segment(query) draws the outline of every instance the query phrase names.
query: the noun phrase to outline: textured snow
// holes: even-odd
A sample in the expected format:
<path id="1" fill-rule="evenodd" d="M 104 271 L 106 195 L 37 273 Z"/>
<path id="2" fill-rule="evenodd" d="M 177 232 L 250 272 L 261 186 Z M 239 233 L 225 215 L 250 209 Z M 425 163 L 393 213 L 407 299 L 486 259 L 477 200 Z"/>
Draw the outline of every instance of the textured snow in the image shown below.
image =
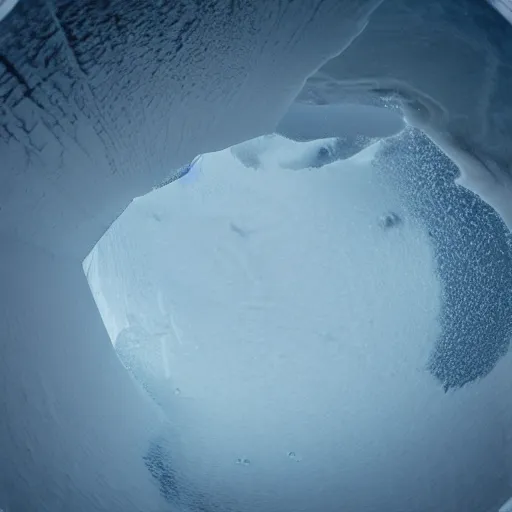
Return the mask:
<path id="1" fill-rule="evenodd" d="M 400 136 L 386 142 L 377 157 L 376 166 L 385 179 L 395 188 L 409 211 L 427 229 L 435 251 L 438 275 L 443 285 L 443 306 L 440 317 L 442 331 L 430 360 L 430 369 L 447 389 L 454 389 L 487 375 L 508 350 L 512 334 L 512 235 L 496 212 L 471 192 L 455 183 L 458 171 L 454 164 L 430 141 L 416 130 L 407 129 Z"/>
<path id="2" fill-rule="evenodd" d="M 327 0 L 244 2 L 184 2 L 28 0 L 16 4 L 3 2 L 0 17 L 0 281 L 0 507 L 5 510 L 160 511 L 170 507 L 166 501 L 180 499 L 189 510 L 220 510 L 239 509 L 216 485 L 204 486 L 206 475 L 223 443 L 198 454 L 198 447 L 189 447 L 206 464 L 183 469 L 183 478 L 173 471 L 172 458 L 193 463 L 173 424 L 162 410 L 162 397 L 149 397 L 123 368 L 115 354 L 82 271 L 82 260 L 132 199 L 178 176 L 179 170 L 196 155 L 219 150 L 274 131 L 292 102 L 324 104 L 402 105 L 409 121 L 420 127 L 462 167 L 464 181 L 497 208 L 510 225 L 511 49 L 510 25 L 488 3 L 472 0 L 455 2 L 408 0 Z M 477 368 L 477 377 L 494 367 L 489 375 L 444 396 L 441 385 L 427 372 L 424 399 L 403 408 L 422 421 L 381 429 L 396 406 L 370 408 L 373 395 L 385 397 L 392 380 L 376 383 L 354 410 L 381 413 L 381 420 L 365 430 L 373 441 L 362 445 L 343 439 L 357 467 L 347 499 L 355 498 L 361 488 L 373 510 L 400 497 L 409 500 L 404 510 L 432 510 L 430 498 L 436 500 L 434 510 L 497 510 L 510 495 L 510 410 L 501 398 L 510 396 L 508 358 L 495 353 L 488 367 Z M 371 142 L 364 134 L 361 140 L 330 139 L 320 159 L 314 141 L 303 153 L 286 157 L 293 172 L 313 163 L 323 174 L 335 159 L 346 158 Z M 234 466 L 249 478 L 252 470 L 265 479 L 257 456 L 236 454 Z M 283 459 L 299 474 L 308 459 L 296 447 L 282 447 Z M 388 234 L 410 229 L 409 223 L 392 222 Z M 434 469 L 441 486 L 432 490 L 426 483 Z M 346 427 L 360 440 L 366 432 L 348 421 Z M 405 387 L 398 395 L 396 405 L 414 395 Z M 397 435 L 414 440 L 419 429 L 422 443 L 401 443 Z M 186 399 L 186 391 L 176 388 L 171 400 Z M 106 326 L 110 331 L 126 327 L 121 319 Z M 454 386 L 476 374 L 470 371 L 458 376 Z M 187 433 L 190 440 L 203 439 L 200 429 Z M 335 480 L 333 459 L 323 470 Z M 395 470 L 386 471 L 389 457 L 398 459 Z M 232 465 L 220 467 L 218 475 L 231 475 Z M 372 446 L 379 464 L 367 463 Z M 128 346 L 138 332 L 125 331 Z M 257 502 L 265 502 L 263 484 Z M 383 216 L 378 229 L 390 223 Z M 169 377 L 167 362 L 161 375 Z"/>

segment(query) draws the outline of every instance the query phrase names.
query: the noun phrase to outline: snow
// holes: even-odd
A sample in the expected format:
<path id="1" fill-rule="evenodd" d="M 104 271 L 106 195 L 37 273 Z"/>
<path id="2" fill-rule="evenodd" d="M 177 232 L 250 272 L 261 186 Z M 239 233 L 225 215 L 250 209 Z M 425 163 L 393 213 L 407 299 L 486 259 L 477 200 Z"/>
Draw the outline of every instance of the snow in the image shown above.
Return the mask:
<path id="1" fill-rule="evenodd" d="M 451 282 L 440 282 L 433 238 L 396 188 L 376 166 L 379 143 L 353 157 L 318 168 L 286 169 L 281 164 L 291 152 L 300 155 L 310 143 L 299 144 L 277 136 L 251 142 L 267 145 L 257 169 L 247 168 L 228 150 L 202 156 L 182 179 L 135 200 L 113 225 L 89 256 L 90 285 L 109 309 L 99 308 L 122 362 L 167 414 L 180 447 L 168 439 L 171 468 L 193 489 L 214 493 L 217 507 L 224 509 L 297 511 L 330 510 L 446 510 L 479 510 L 500 500 L 502 481 L 494 475 L 506 470 L 505 443 L 495 434 L 505 426 L 497 391 L 509 389 L 510 358 L 504 359 L 488 379 L 446 395 L 427 367 L 441 332 L 442 288 Z M 486 491 L 471 485 L 478 478 Z"/>
<path id="2" fill-rule="evenodd" d="M 474 194 L 454 182 L 460 171 L 424 134 L 410 128 L 397 137 L 384 143 L 375 163 L 377 169 L 397 192 L 409 211 L 427 230 L 435 251 L 439 279 L 443 284 L 443 307 L 439 318 L 443 328 L 429 363 L 431 371 L 447 389 L 456 389 L 468 383 L 485 377 L 507 351 L 512 337 L 512 235 L 496 212 Z"/>
<path id="3" fill-rule="evenodd" d="M 183 471 L 186 478 L 173 474 L 168 458 L 193 462 L 165 413 L 133 381 L 118 361 L 83 274 L 81 262 L 130 202 L 178 175 L 178 170 L 197 155 L 225 148 L 274 131 L 296 97 L 298 103 L 402 105 L 411 123 L 417 123 L 462 165 L 467 182 L 509 221 L 510 119 L 510 25 L 485 2 L 453 2 L 332 0 L 295 2 L 156 2 L 150 6 L 138 0 L 104 2 L 52 0 L 2 3 L 0 14 L 0 293 L 2 306 L 0 316 L 0 507 L 5 510 L 161 511 L 181 487 L 187 509 L 218 509 L 230 499 L 216 487 L 205 488 L 203 480 L 224 442 L 203 452 L 190 448 L 205 465 Z M 334 448 L 348 446 L 349 460 L 357 462 L 347 501 L 371 481 L 367 507 L 395 499 L 396 482 L 409 482 L 407 511 L 437 499 L 435 510 L 499 508 L 510 495 L 510 410 L 501 398 L 509 395 L 508 356 L 501 358 L 487 378 L 439 398 L 439 384 L 427 385 L 412 403 L 407 385 L 397 396 L 411 416 L 396 415 L 394 428 L 380 429 L 393 409 L 377 406 L 379 424 L 366 426 L 372 442 L 362 445 L 343 438 Z M 315 141 L 297 157 L 289 153 L 285 161 L 296 171 L 313 161 L 321 173 L 370 143 L 365 140 L 329 141 L 328 158 L 317 159 Z M 235 454 L 251 463 L 237 465 L 241 494 L 252 471 L 264 479 L 257 456 Z M 358 401 L 355 413 L 370 412 L 373 396 L 385 399 L 394 381 L 392 376 L 366 394 L 368 404 Z M 282 447 L 283 461 L 293 464 L 298 482 L 308 457 L 294 447 Z M 128 326 L 112 305 L 109 333 Z M 438 470 L 440 487 L 431 492 L 425 486 L 432 469 Z M 335 459 L 322 469 L 333 478 L 326 483 L 334 490 Z M 366 432 L 350 422 L 345 427 L 360 441 Z M 420 227 L 413 248 L 426 258 Z M 185 387 L 172 395 L 173 402 L 187 403 Z M 177 338 L 190 331 L 174 319 Z M 200 428 L 187 434 L 192 441 L 203 437 Z M 418 440 L 422 443 L 401 443 L 397 434 Z M 318 449 L 317 467 L 327 451 L 326 444 Z M 378 456 L 371 465 L 366 456 L 372 448 Z M 232 466 L 226 463 L 218 475 L 230 475 Z M 412 229 L 407 222 L 387 234 Z M 393 471 L 387 471 L 390 457 L 399 461 Z M 245 232 L 235 223 L 233 237 Z M 403 357 L 418 356 L 410 346 Z M 214 431 L 225 440 L 217 422 Z M 433 451 L 432 439 L 442 439 Z M 327 215 L 327 204 L 317 215 Z M 170 378 L 165 366 L 161 378 Z"/>

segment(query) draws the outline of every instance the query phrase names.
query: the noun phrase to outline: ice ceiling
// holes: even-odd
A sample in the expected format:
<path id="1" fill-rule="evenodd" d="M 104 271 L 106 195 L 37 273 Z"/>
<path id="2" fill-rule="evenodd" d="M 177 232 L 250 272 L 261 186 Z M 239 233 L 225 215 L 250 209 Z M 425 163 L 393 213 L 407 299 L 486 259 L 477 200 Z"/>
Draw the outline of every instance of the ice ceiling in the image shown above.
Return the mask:
<path id="1" fill-rule="evenodd" d="M 286 511 L 493 512 L 506 509 L 512 490 L 512 431 L 510 338 L 511 334 L 512 118 L 512 33 L 507 2 L 413 0 L 204 1 L 94 0 L 0 0 L 0 377 L 0 510 L 6 511 Z"/>

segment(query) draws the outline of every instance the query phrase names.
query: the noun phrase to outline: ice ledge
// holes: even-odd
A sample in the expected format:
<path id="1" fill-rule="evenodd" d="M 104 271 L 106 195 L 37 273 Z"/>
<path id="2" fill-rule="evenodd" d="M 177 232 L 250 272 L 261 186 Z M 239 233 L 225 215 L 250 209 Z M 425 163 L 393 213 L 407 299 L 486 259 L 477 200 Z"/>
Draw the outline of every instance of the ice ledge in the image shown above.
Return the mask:
<path id="1" fill-rule="evenodd" d="M 396 0 L 392 2 L 385 2 L 374 12 L 366 29 L 345 52 L 330 61 L 309 79 L 298 100 L 322 104 L 344 103 L 348 101 L 375 102 L 385 97 L 402 105 L 408 123 L 423 130 L 461 169 L 460 183 L 478 194 L 501 214 L 508 226 L 512 228 L 512 203 L 509 198 L 512 191 L 512 107 L 510 97 L 512 86 L 512 25 L 487 3 L 464 0 L 452 3 Z"/>

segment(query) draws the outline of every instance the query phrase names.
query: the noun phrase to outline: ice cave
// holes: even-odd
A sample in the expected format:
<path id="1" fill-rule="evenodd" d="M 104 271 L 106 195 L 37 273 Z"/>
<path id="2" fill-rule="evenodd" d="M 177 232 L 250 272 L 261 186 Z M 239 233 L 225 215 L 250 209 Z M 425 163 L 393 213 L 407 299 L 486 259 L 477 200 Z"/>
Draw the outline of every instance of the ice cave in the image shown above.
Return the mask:
<path id="1" fill-rule="evenodd" d="M 0 512 L 512 512 L 512 391 L 512 7 L 511 0 L 18 0 L 0 0 L 0 295 Z"/>

